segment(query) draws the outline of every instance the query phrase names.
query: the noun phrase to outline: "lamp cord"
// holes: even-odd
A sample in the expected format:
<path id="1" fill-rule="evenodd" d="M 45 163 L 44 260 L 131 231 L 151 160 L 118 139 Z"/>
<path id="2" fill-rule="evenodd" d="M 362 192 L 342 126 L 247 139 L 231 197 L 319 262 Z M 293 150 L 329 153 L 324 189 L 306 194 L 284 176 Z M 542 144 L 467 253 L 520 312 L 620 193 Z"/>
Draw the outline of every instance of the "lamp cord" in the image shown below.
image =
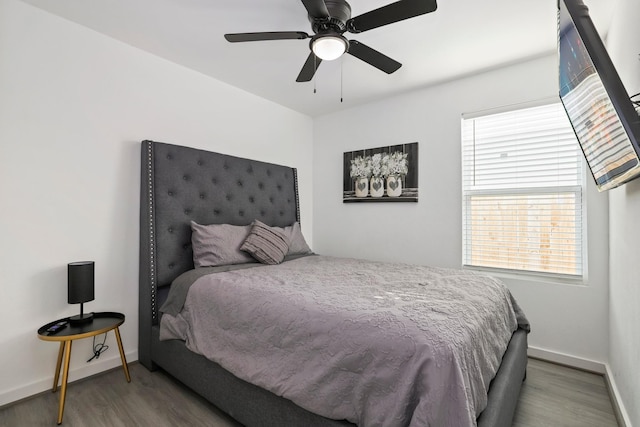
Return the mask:
<path id="1" fill-rule="evenodd" d="M 104 334 L 104 339 L 102 343 L 97 343 L 96 345 L 96 336 L 93 337 L 93 354 L 91 358 L 87 360 L 87 363 L 92 361 L 94 358 L 98 359 L 102 353 L 106 351 L 109 347 L 108 345 L 105 345 L 107 336 L 107 333 Z"/>

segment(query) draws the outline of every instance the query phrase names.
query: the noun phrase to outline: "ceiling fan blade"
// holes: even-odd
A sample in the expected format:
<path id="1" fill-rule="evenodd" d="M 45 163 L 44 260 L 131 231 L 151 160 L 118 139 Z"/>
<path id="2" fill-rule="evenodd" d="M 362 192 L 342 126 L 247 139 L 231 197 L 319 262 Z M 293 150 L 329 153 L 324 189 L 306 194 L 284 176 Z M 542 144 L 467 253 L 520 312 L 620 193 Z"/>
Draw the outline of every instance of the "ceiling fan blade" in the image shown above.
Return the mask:
<path id="1" fill-rule="evenodd" d="M 310 16 L 316 18 L 327 18 L 330 16 L 324 0 L 301 0 L 307 11 Z"/>
<path id="2" fill-rule="evenodd" d="M 306 82 L 311 81 L 314 75 L 322 60 L 318 57 L 312 52 L 311 52 L 308 57 L 299 74 L 295 82 Z"/>
<path id="3" fill-rule="evenodd" d="M 350 33 L 358 33 L 421 15 L 435 11 L 437 8 L 436 0 L 400 0 L 350 19 L 347 23 L 347 28 Z"/>
<path id="4" fill-rule="evenodd" d="M 402 65 L 402 64 L 371 48 L 355 40 L 349 40 L 349 46 L 348 53 L 357 58 L 371 65 L 388 74 L 390 74 L 398 70 Z"/>
<path id="5" fill-rule="evenodd" d="M 298 39 L 305 39 L 310 37 L 307 33 L 303 32 L 265 32 L 245 33 L 225 34 L 224 36 L 227 41 L 232 42 L 245 42 L 256 41 L 275 40 Z"/>

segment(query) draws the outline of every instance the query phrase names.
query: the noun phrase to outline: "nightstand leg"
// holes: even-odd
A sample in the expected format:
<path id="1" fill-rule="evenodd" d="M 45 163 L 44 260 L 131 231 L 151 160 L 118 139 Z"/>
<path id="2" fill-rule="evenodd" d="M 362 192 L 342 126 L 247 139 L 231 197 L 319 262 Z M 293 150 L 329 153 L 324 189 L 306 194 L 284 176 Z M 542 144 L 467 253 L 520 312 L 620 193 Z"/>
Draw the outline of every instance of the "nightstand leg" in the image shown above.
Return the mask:
<path id="1" fill-rule="evenodd" d="M 72 344 L 72 340 L 67 340 L 69 341 L 65 341 L 65 350 L 64 361 L 63 374 L 59 407 L 58 418 L 57 424 L 60 425 L 62 421 L 64 409 L 68 378 L 71 350 Z"/>
<path id="2" fill-rule="evenodd" d="M 127 363 L 121 340 L 121 338 L 118 327 L 115 328 L 115 332 L 117 343 L 118 345 L 121 358 L 122 364 L 127 382 L 131 381 Z"/>
<path id="3" fill-rule="evenodd" d="M 64 351 L 64 341 L 61 341 L 60 344 L 55 373 L 54 377 L 53 386 L 52 392 L 56 393 L 58 384 L 61 365 L 62 363 L 62 359 Z"/>

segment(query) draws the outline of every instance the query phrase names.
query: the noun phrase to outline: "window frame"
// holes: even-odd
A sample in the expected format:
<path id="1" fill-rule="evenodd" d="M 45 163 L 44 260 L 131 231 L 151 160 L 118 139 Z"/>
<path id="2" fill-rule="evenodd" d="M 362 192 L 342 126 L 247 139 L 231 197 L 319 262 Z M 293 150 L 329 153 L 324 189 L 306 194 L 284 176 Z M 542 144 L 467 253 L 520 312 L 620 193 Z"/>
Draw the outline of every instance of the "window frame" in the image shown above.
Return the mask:
<path id="1" fill-rule="evenodd" d="M 465 143 L 465 120 L 477 119 L 487 116 L 545 106 L 556 105 L 563 113 L 562 106 L 559 100 L 554 98 L 496 108 L 470 113 L 463 114 L 461 118 L 461 140 L 462 216 L 462 268 L 472 270 L 485 271 L 500 277 L 522 279 L 524 275 L 528 280 L 550 282 L 557 282 L 563 284 L 586 284 L 588 280 L 588 266 L 587 187 L 587 166 L 574 132 L 567 117 L 567 126 L 574 138 L 579 170 L 577 184 L 573 185 L 545 186 L 524 188 L 508 187 L 485 189 L 467 189 L 466 175 L 470 172 L 466 172 Z M 581 271 L 577 274 L 571 274 L 512 268 L 477 265 L 472 264 L 470 252 L 472 243 L 467 241 L 471 230 L 471 220 L 467 218 L 470 208 L 470 199 L 475 195 L 487 196 L 500 195 L 546 194 L 563 192 L 576 194 L 580 198 L 580 202 L 575 205 L 580 208 L 575 220 L 581 222 L 575 226 L 575 232 L 580 234 L 580 246 L 577 250 L 576 256 L 581 264 Z"/>

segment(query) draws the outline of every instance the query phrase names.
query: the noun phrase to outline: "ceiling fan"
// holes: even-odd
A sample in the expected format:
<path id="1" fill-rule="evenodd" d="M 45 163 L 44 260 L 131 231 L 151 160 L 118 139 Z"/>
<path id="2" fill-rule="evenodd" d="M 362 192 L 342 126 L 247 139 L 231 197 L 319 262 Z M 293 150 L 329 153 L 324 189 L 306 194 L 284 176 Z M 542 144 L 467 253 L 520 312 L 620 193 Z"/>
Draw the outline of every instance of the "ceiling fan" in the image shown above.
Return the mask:
<path id="1" fill-rule="evenodd" d="M 344 0 L 301 0 L 308 13 L 308 18 L 311 23 L 314 35 L 296 31 L 262 32 L 225 34 L 225 39 L 230 42 L 243 42 L 273 40 L 300 39 L 311 39 L 309 44 L 311 51 L 296 80 L 298 82 L 306 82 L 312 79 L 322 60 L 331 60 L 339 58 L 342 54 L 347 53 L 389 74 L 393 73 L 401 67 L 400 63 L 356 40 L 349 40 L 343 35 L 346 31 L 355 34 L 435 11 L 437 7 L 436 0 L 401 0 L 352 18 L 350 5 Z"/>

